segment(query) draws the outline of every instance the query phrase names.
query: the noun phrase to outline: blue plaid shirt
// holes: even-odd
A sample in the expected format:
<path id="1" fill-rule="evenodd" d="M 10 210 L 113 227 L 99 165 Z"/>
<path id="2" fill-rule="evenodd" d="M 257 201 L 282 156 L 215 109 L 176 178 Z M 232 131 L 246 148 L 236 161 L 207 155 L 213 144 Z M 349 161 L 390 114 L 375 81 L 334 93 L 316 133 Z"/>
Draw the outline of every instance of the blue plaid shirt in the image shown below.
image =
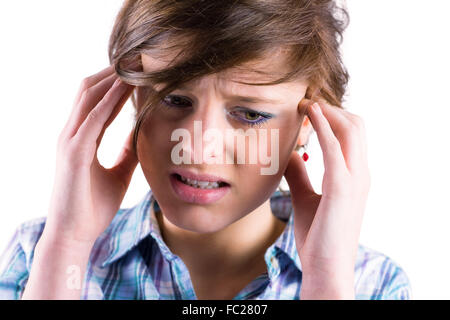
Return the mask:
<path id="1" fill-rule="evenodd" d="M 181 259 L 170 250 L 163 240 L 154 212 L 160 209 L 150 189 L 143 199 L 133 207 L 119 210 L 109 226 L 100 236 L 95 243 L 91 253 L 82 288 L 81 299 L 197 299 L 187 268 Z M 273 214 L 287 223 L 283 232 L 275 242 L 266 250 L 264 258 L 267 265 L 267 271 L 254 279 L 232 299 L 299 299 L 302 279 L 301 263 L 296 249 L 293 226 L 293 211 L 289 195 L 283 195 L 278 191 L 271 196 L 270 201 Z M 376 251 L 360 245 L 357 257 L 354 286 L 357 299 L 411 299 L 411 292 L 409 281 L 403 270 L 388 257 Z M 34 248 L 43 230 L 45 223 L 45 217 L 25 222 L 19 226 L 0 259 L 0 299 L 19 299 L 26 285 L 33 259 Z"/>

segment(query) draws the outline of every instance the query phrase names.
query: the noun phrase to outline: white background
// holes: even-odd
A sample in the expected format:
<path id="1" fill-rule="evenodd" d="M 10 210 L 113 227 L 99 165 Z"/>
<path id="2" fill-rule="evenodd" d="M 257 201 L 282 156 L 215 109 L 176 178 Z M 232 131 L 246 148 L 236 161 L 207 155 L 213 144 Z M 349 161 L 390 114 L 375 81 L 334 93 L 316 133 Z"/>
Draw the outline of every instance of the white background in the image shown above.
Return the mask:
<path id="1" fill-rule="evenodd" d="M 449 299 L 450 275 L 449 243 L 450 211 L 448 188 L 450 177 L 448 166 L 450 159 L 448 148 L 450 107 L 449 98 L 450 50 L 448 38 L 450 29 L 450 2 L 441 0 L 425 1 L 400 0 L 390 1 L 348 0 L 351 21 L 343 46 L 344 61 L 351 75 L 346 106 L 348 110 L 363 117 L 366 125 L 372 183 L 361 235 L 361 243 L 388 255 L 405 270 L 411 280 L 414 299 Z M 16 227 L 23 221 L 46 215 L 54 176 L 56 139 L 67 119 L 80 82 L 85 77 L 99 71 L 108 65 L 107 45 L 114 19 L 123 0 L 69 1 L 44 0 L 40 1 L 0 1 L 0 62 L 2 67 L 0 83 L 1 101 L 0 132 L 1 151 L 0 164 L 1 171 L 0 194 L 1 199 L 0 252 L 4 250 Z M 130 100 L 105 135 L 99 154 L 101 163 L 106 166 L 112 165 L 132 124 L 133 109 Z M 121 207 L 130 207 L 140 200 L 149 188 L 139 165 Z M 320 192 L 323 167 L 317 139 L 314 135 L 309 148 L 311 158 L 307 164 L 315 189 Z"/>

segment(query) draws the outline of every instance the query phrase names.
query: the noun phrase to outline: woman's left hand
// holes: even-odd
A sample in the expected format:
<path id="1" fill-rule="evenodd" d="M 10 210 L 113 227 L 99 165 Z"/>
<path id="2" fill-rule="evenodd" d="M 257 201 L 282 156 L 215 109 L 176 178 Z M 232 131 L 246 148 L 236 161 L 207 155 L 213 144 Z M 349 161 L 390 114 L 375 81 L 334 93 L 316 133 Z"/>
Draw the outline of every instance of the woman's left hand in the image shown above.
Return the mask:
<path id="1" fill-rule="evenodd" d="M 301 299 L 354 299 L 354 270 L 363 215 L 370 186 L 370 176 L 368 166 L 365 131 L 361 118 L 343 109 L 329 105 L 322 100 L 315 104 L 312 100 L 303 99 L 299 106 L 299 112 L 304 113 L 308 116 L 316 132 L 323 153 L 324 173 L 321 195 L 315 193 L 308 177 L 303 160 L 295 151 L 292 154 L 284 175 L 289 185 L 294 212 L 294 229 L 296 244 L 302 267 L 302 276 Z"/>

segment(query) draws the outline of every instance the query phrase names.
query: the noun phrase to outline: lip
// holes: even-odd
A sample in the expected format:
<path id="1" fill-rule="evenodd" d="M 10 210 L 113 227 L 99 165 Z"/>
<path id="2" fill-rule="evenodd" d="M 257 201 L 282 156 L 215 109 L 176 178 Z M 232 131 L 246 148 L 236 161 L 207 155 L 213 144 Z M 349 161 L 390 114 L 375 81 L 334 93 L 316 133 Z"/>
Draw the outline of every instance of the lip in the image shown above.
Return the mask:
<path id="1" fill-rule="evenodd" d="M 202 181 L 217 182 L 224 182 L 228 184 L 228 186 L 232 184 L 227 180 L 219 176 L 209 174 L 201 173 L 195 173 L 191 171 L 184 169 L 180 168 L 176 168 L 172 170 L 171 170 L 170 174 L 174 174 L 175 173 L 183 176 L 192 180 Z"/>
<path id="2" fill-rule="evenodd" d="M 210 204 L 218 201 L 226 195 L 231 188 L 228 184 L 224 186 L 218 188 L 212 189 L 202 189 L 193 187 L 182 182 L 178 179 L 175 172 L 170 175 L 170 182 L 173 190 L 177 197 L 183 201 L 190 203 L 200 204 L 202 205 L 206 204 Z"/>

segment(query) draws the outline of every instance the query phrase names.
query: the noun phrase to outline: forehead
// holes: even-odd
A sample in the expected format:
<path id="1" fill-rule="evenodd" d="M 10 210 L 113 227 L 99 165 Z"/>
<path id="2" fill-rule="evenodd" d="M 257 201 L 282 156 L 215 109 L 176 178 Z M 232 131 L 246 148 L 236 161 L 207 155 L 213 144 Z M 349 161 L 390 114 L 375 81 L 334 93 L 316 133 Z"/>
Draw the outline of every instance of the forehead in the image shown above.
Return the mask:
<path id="1" fill-rule="evenodd" d="M 253 82 L 263 82 L 275 80 L 289 72 L 286 61 L 286 49 L 278 48 L 266 53 L 261 59 L 251 61 L 224 71 L 220 72 L 220 77 L 233 79 L 238 81 Z M 164 51 L 164 56 L 157 51 L 148 51 L 150 52 L 140 54 L 143 67 L 143 71 L 146 72 L 161 70 L 168 67 L 176 61 L 178 55 L 175 51 L 171 54 L 167 54 L 167 51 Z"/>
<path id="2" fill-rule="evenodd" d="M 222 71 L 214 75 L 194 80 L 185 84 L 185 88 L 200 88 L 207 83 L 207 79 L 213 77 L 220 86 L 225 86 L 233 93 L 238 94 L 241 89 L 245 90 L 246 92 L 250 91 L 256 95 L 271 88 L 281 94 L 301 90 L 306 84 L 302 81 L 286 82 L 282 84 L 258 86 L 242 84 L 238 82 L 256 83 L 273 81 L 279 78 L 288 72 L 287 64 L 285 61 L 286 52 L 282 49 L 277 49 L 265 55 L 262 59 L 251 61 L 236 67 Z M 157 54 L 147 53 L 141 55 L 142 63 L 144 72 L 148 72 L 160 70 L 166 68 L 172 64 L 176 58 L 176 54 L 163 56 L 158 56 Z"/>

